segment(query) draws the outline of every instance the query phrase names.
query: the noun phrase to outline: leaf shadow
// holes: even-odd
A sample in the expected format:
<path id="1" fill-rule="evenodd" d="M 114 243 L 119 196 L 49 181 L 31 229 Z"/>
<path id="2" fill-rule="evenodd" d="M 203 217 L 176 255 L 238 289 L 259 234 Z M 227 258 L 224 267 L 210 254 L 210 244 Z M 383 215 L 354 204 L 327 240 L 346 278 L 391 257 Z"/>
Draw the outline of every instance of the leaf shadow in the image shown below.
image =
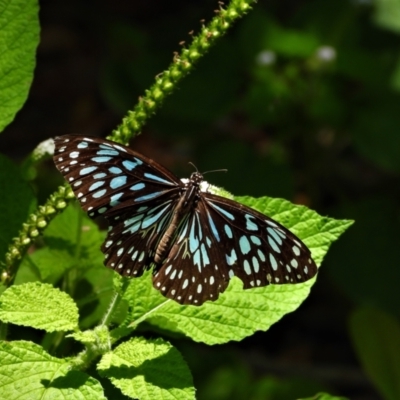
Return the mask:
<path id="1" fill-rule="evenodd" d="M 122 365 L 117 367 L 113 366 L 107 369 L 102 370 L 101 374 L 111 379 L 119 380 L 124 379 L 131 380 L 136 377 L 141 375 L 147 383 L 165 389 L 184 389 L 192 387 L 191 375 L 183 361 L 184 360 L 176 361 L 176 354 L 173 354 L 175 349 L 170 349 L 168 352 L 156 358 L 149 360 L 145 360 L 139 367 Z"/>
<path id="2" fill-rule="evenodd" d="M 86 386 L 88 381 L 91 377 L 88 375 L 79 371 L 69 371 L 66 375 L 57 377 L 53 380 L 43 379 L 41 381 L 42 385 L 46 388 L 67 389 L 78 389 L 83 386 Z"/>

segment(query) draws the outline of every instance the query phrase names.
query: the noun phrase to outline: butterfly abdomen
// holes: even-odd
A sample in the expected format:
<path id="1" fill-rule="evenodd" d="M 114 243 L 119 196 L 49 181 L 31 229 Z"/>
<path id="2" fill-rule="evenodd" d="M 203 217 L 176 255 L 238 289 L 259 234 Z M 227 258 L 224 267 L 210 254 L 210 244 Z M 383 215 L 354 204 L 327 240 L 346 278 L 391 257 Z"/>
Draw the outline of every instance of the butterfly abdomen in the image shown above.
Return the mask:
<path id="1" fill-rule="evenodd" d="M 198 199 L 198 195 L 199 187 L 196 185 L 190 187 L 184 191 L 175 209 L 170 223 L 167 229 L 163 235 L 156 249 L 156 252 L 154 258 L 154 262 L 157 264 L 161 264 L 165 259 L 170 250 L 172 243 L 175 239 L 176 233 L 183 219 L 192 208 L 195 207 L 196 202 Z"/>

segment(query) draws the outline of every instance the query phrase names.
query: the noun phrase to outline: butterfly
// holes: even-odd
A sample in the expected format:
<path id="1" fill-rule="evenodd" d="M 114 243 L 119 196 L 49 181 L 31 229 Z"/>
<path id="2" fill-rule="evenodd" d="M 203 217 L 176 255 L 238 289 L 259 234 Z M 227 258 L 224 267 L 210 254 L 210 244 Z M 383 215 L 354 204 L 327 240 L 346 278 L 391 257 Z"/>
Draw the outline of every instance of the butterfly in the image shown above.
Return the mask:
<path id="1" fill-rule="evenodd" d="M 67 135 L 55 138 L 54 163 L 67 180 L 84 210 L 93 218 L 103 216 L 109 221 L 109 227 L 107 237 L 101 248 L 105 256 L 104 264 L 124 276 L 139 278 L 147 268 L 153 268 L 153 286 L 165 296 L 182 304 L 200 305 L 209 300 L 214 302 L 227 287 L 230 279 L 235 276 L 242 280 L 244 289 L 262 287 L 271 284 L 300 283 L 312 278 L 318 271 L 310 251 L 302 241 L 282 225 L 258 211 L 232 200 L 212 193 L 211 187 L 199 172 L 193 172 L 189 179 L 180 179 L 160 164 L 126 147 L 104 139 L 72 135 Z"/>

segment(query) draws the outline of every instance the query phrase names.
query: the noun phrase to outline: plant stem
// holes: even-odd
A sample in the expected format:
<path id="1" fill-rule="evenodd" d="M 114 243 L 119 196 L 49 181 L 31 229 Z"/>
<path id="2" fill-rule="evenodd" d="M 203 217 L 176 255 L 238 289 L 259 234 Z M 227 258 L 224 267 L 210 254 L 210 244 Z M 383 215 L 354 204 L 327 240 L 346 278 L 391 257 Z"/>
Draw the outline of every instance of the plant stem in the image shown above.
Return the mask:
<path id="1" fill-rule="evenodd" d="M 221 3 L 216 15 L 208 25 L 203 25 L 198 35 L 194 37 L 188 48 L 184 47 L 180 53 L 175 53 L 171 64 L 167 70 L 156 76 L 154 83 L 139 100 L 133 111 L 129 111 L 127 116 L 123 118 L 122 122 L 112 133 L 108 138 L 116 142 L 127 144 L 131 138 L 139 134 L 144 124 L 150 116 L 154 114 L 156 110 L 167 96 L 172 93 L 182 79 L 191 72 L 195 64 L 228 29 L 236 20 L 244 16 L 250 9 L 255 0 L 232 0 L 227 7 L 223 8 Z M 1 272 L 1 280 L 7 286 L 11 285 L 14 279 L 17 265 L 34 239 L 40 235 L 51 220 L 61 211 L 65 208 L 74 196 L 70 187 L 66 185 L 59 188 L 44 205 L 39 207 L 30 217 L 10 246 L 6 255 L 6 263 Z"/>
<path id="2" fill-rule="evenodd" d="M 52 219 L 59 213 L 67 207 L 69 201 L 75 197 L 68 185 L 60 186 L 56 192 L 52 194 L 44 205 L 38 207 L 35 213 L 31 214 L 23 225 L 17 237 L 11 243 L 5 256 L 5 267 L 2 267 L 1 276 L 2 283 L 6 286 L 10 286 L 14 280 L 18 261 L 20 261 L 28 248 L 32 243 L 44 230 Z"/>
<path id="3" fill-rule="evenodd" d="M 251 9 L 251 5 L 256 0 L 232 0 L 226 8 L 222 8 L 222 3 L 220 2 L 220 8 L 216 11 L 216 15 L 207 26 L 203 25 L 198 35 L 194 37 L 188 48 L 184 47 L 179 54 L 175 52 L 172 62 L 167 70 L 157 75 L 154 83 L 139 100 L 133 111 L 130 111 L 119 126 L 107 138 L 116 142 L 127 144 L 131 138 L 139 134 L 142 127 L 147 119 L 154 114 L 156 110 L 161 104 L 165 97 L 172 93 L 182 79 L 192 71 L 194 66 L 199 59 L 204 56 L 213 44 L 221 37 L 222 37 L 236 20 L 242 17 Z"/>
<path id="4" fill-rule="evenodd" d="M 129 285 L 129 279 L 124 277 L 122 277 L 122 285 L 120 289 L 116 292 L 112 300 L 111 301 L 110 305 L 105 314 L 103 317 L 102 321 L 99 326 L 107 326 L 109 323 L 112 316 L 114 312 L 117 308 L 123 296 Z"/>

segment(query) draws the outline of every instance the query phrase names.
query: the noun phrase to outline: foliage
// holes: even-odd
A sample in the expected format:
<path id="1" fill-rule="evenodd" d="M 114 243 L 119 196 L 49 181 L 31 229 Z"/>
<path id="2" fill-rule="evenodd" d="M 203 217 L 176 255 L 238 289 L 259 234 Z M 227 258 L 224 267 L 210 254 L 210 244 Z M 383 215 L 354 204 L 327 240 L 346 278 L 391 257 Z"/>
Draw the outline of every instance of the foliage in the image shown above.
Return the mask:
<path id="1" fill-rule="evenodd" d="M 400 390 L 400 365 L 398 355 L 400 352 L 400 325 L 398 321 L 390 315 L 377 309 L 367 307 L 363 307 L 354 311 L 350 320 L 350 331 L 354 344 L 354 346 L 365 369 L 385 399 L 395 399 L 399 398 Z"/>
<path id="2" fill-rule="evenodd" d="M 206 11 L 193 8 L 173 19 L 157 20 L 158 35 L 152 36 L 138 24 L 118 21 L 108 22 L 104 35 L 96 35 L 110 47 L 96 83 L 107 106 L 124 116 L 120 125 L 103 130 L 114 140 L 126 143 L 144 127 L 161 143 L 177 142 L 174 148 L 179 160 L 189 155 L 203 171 L 226 167 L 230 173 L 213 175 L 213 183 L 226 186 L 232 192 L 252 195 L 234 198 L 280 221 L 306 242 L 319 266 L 331 245 L 353 222 L 349 220 L 323 217 L 308 209 L 277 198 L 264 197 L 266 193 L 317 206 L 321 213 L 355 219 L 357 223 L 325 258 L 323 272 L 328 271 L 339 290 L 334 298 L 335 310 L 345 313 L 350 307 L 341 307 L 340 291 L 356 304 L 376 304 L 377 309 L 359 308 L 350 316 L 350 332 L 355 350 L 365 371 L 385 399 L 399 398 L 398 346 L 400 301 L 397 292 L 398 225 L 399 119 L 400 58 L 398 53 L 399 3 L 393 0 L 378 0 L 373 3 L 340 1 L 258 2 L 235 0 L 227 6 L 222 5 L 210 23 L 202 22 L 198 34 L 187 41 L 166 70 L 172 47 L 195 25 L 192 16 L 200 19 Z M 104 267 L 99 249 L 106 233 L 71 203 L 73 195 L 66 185 L 55 191 L 55 178 L 48 183 L 54 193 L 44 202 L 39 183 L 47 178 L 42 166 L 52 152 L 51 143 L 45 141 L 19 166 L 4 155 L 0 155 L 0 256 L 3 283 L 0 305 L 1 330 L 0 398 L 154 398 L 255 399 L 337 399 L 324 383 L 267 376 L 257 378 L 234 362 L 218 365 L 212 374 L 182 351 L 187 341 L 211 345 L 243 340 L 259 331 L 266 331 L 288 313 L 296 310 L 308 295 L 314 281 L 292 286 L 272 286 L 244 291 L 236 278 L 217 302 L 184 307 L 162 297 L 151 285 L 150 273 L 128 282 Z M 0 3 L 2 29 L 0 71 L 0 126 L 13 130 L 11 123 L 27 98 L 35 66 L 35 51 L 39 41 L 38 6 L 36 1 L 7 0 Z M 202 370 L 205 377 L 196 394 L 190 370 Z M 54 126 L 66 127 L 46 110 L 45 119 L 52 122 L 46 136 L 55 136 Z M 225 38 L 221 38 L 236 21 L 248 13 Z M 40 135 L 32 132 L 32 143 L 38 144 Z M 318 320 L 312 326 L 322 328 L 324 321 Z M 210 348 L 216 363 L 217 347 Z M 82 12 L 89 22 L 92 13 Z M 272 349 L 277 343 L 267 340 Z M 40 103 L 33 96 L 30 103 Z"/>

